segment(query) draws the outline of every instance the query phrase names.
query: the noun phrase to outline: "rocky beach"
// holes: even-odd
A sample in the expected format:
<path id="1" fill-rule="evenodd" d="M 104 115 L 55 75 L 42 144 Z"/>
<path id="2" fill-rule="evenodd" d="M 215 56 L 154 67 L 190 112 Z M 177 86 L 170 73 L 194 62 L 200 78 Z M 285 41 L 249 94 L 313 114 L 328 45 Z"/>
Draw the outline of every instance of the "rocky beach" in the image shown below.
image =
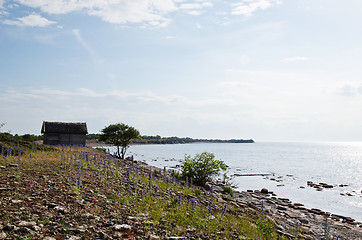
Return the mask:
<path id="1" fill-rule="evenodd" d="M 184 182 L 178 182 L 172 171 L 165 171 L 137 161 L 115 159 L 105 153 L 89 148 L 72 149 L 63 147 L 48 151 L 37 151 L 18 156 L 2 157 L 0 172 L 0 193 L 1 197 L 0 208 L 0 239 L 70 239 L 74 240 L 79 239 L 362 239 L 362 224 L 347 216 L 340 216 L 317 209 L 307 209 L 300 203 L 292 203 L 289 199 L 281 198 L 266 189 L 233 192 L 233 198 L 220 183 L 208 183 L 206 189 L 188 185 Z"/>

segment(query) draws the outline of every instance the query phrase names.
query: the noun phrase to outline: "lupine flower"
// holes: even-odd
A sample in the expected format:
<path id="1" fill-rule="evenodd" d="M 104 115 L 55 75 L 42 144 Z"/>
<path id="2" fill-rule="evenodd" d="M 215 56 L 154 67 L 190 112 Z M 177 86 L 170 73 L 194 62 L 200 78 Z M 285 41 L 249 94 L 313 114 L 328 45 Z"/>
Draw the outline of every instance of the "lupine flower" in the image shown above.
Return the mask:
<path id="1" fill-rule="evenodd" d="M 325 239 L 328 240 L 329 239 L 330 227 L 328 225 L 328 218 L 326 218 L 325 223 Z"/>
<path id="2" fill-rule="evenodd" d="M 210 215 L 212 211 L 213 199 L 213 185 L 211 185 L 210 190 L 210 197 L 208 209 Z"/>
<path id="3" fill-rule="evenodd" d="M 182 197 L 181 194 L 178 194 L 178 204 L 181 208 L 181 201 Z"/>
<path id="4" fill-rule="evenodd" d="M 260 208 L 261 214 L 261 218 L 263 221 L 264 217 L 264 202 L 265 201 L 261 200 L 261 210 Z"/>
<path id="5" fill-rule="evenodd" d="M 227 204 L 225 204 L 221 214 L 221 216 L 225 215 L 227 208 Z"/>
<path id="6" fill-rule="evenodd" d="M 158 193 L 158 186 L 156 185 L 154 189 L 155 194 L 157 197 Z"/>
<path id="7" fill-rule="evenodd" d="M 190 201 L 192 209 L 192 210 L 195 214 L 195 202 L 194 198 L 191 198 Z"/>

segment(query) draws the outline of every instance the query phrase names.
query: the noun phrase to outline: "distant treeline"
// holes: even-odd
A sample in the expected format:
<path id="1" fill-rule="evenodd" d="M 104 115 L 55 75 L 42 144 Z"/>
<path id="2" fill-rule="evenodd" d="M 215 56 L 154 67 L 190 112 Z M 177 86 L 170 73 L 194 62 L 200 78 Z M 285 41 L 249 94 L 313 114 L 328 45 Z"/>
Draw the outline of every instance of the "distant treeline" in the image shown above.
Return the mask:
<path id="1" fill-rule="evenodd" d="M 187 137 L 188 138 L 172 137 L 162 137 L 158 135 L 154 136 L 148 136 L 144 135 L 140 137 L 142 138 L 141 139 L 137 139 L 132 141 L 133 144 L 179 144 L 204 142 L 209 143 L 254 143 L 254 140 L 250 139 L 246 140 L 242 139 L 232 139 L 228 140 L 214 139 L 194 139 Z M 99 134 L 87 134 L 86 138 L 89 140 L 93 139 L 97 139 L 99 138 Z"/>
<path id="2" fill-rule="evenodd" d="M 158 135 L 152 136 L 142 135 L 141 139 L 137 139 L 132 141 L 133 144 L 173 144 L 196 143 L 200 142 L 213 143 L 254 143 L 254 140 L 250 139 L 245 140 L 243 139 L 232 139 L 228 140 L 214 139 L 195 139 L 187 137 L 186 138 L 174 137 L 162 137 Z M 43 140 L 43 135 L 37 135 L 29 134 L 19 135 L 17 134 L 13 135 L 9 133 L 5 132 L 0 134 L 0 142 L 17 141 L 23 141 L 32 142 L 40 140 Z M 86 137 L 87 140 L 94 140 L 99 139 L 100 134 L 87 134 Z"/>
<path id="3" fill-rule="evenodd" d="M 42 140 L 44 136 L 40 135 L 27 134 L 21 135 L 17 135 L 19 134 L 12 135 L 11 133 L 5 132 L 0 133 L 0 142 L 3 141 L 11 141 L 9 140 L 16 141 L 22 141 L 33 142 L 38 140 Z"/>
<path id="4" fill-rule="evenodd" d="M 41 145 L 41 146 L 35 143 L 35 141 L 42 140 L 42 136 L 29 134 L 19 135 L 18 134 L 12 135 L 11 133 L 5 132 L 6 133 L 0 132 L 0 157 L 1 155 L 5 158 L 9 155 L 17 156 L 23 154 L 28 151 L 31 150 L 35 151 L 33 150 L 39 149 L 47 151 L 49 150 L 54 151 L 55 149 L 47 146 Z"/>

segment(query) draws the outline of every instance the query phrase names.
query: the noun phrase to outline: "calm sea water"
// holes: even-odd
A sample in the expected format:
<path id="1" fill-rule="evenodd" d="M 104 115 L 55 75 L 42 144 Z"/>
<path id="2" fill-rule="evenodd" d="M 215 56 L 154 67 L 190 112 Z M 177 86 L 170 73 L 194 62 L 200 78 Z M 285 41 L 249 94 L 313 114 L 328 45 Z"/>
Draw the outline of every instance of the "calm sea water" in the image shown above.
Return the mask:
<path id="1" fill-rule="evenodd" d="M 278 197 L 288 198 L 295 202 L 303 203 L 308 208 L 316 208 L 333 213 L 351 217 L 362 222 L 362 143 L 265 143 L 243 144 L 221 143 L 198 143 L 196 144 L 154 145 L 135 145 L 130 147 L 127 155 L 133 155 L 135 160 L 142 161 L 154 166 L 171 168 L 182 164 L 185 154 L 192 155 L 203 152 L 213 152 L 216 158 L 224 161 L 229 167 L 228 174 L 271 173 L 272 175 L 267 177 L 257 176 L 247 176 L 233 177 L 232 182 L 241 190 L 266 188 L 276 193 Z M 336 187 L 319 191 L 307 186 L 307 180 L 316 183 L 327 183 Z M 340 187 L 341 184 L 349 186 Z"/>

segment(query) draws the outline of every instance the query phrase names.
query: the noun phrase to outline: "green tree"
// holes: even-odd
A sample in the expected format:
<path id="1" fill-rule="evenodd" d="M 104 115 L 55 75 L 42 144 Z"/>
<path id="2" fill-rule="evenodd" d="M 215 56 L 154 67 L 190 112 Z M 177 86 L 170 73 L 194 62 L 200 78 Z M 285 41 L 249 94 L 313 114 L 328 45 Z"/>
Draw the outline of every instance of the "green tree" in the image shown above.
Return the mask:
<path id="1" fill-rule="evenodd" d="M 194 183 L 201 186 L 205 186 L 206 182 L 210 180 L 214 175 L 219 175 L 221 170 L 225 171 L 227 170 L 227 166 L 224 162 L 220 160 L 216 160 L 213 153 L 204 152 L 200 154 L 196 154 L 193 159 L 190 155 L 186 155 L 182 166 L 181 167 L 181 173 L 183 177 L 188 177 L 189 179 L 193 179 Z"/>
<path id="2" fill-rule="evenodd" d="M 140 138 L 140 134 L 138 130 L 134 128 L 122 123 L 117 123 L 119 124 L 112 124 L 108 126 L 101 130 L 102 134 L 100 134 L 99 139 L 99 140 L 113 145 L 117 147 L 117 151 L 116 153 L 117 157 L 124 159 L 125 154 L 128 147 L 132 139 L 135 139 Z"/>

